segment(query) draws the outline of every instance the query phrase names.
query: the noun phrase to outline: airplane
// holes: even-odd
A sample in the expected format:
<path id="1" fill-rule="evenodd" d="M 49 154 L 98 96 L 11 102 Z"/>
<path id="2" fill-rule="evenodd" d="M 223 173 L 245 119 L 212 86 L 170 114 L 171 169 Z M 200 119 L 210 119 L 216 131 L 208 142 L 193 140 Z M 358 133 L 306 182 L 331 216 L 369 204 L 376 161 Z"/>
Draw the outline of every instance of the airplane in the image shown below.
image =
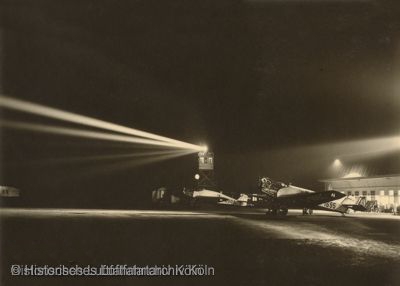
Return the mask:
<path id="1" fill-rule="evenodd" d="M 224 205 L 244 207 L 267 208 L 267 214 L 276 215 L 286 215 L 289 208 L 294 208 L 303 209 L 307 214 L 311 214 L 313 209 L 316 209 L 320 204 L 322 209 L 323 208 L 322 204 L 343 198 L 345 195 L 336 191 L 330 191 L 317 193 L 313 191 L 290 185 L 279 182 L 274 182 L 268 178 L 261 178 L 260 181 L 261 192 L 256 194 L 241 194 L 240 197 L 236 199 L 220 192 L 205 189 L 191 190 L 184 190 L 184 194 L 191 198 L 191 205 L 194 206 L 198 203 L 205 202 L 213 203 L 219 205 Z M 324 207 L 326 208 L 340 205 L 336 202 Z"/>
<path id="2" fill-rule="evenodd" d="M 184 188 L 182 193 L 183 197 L 178 193 L 167 195 L 167 190 L 163 188 L 153 191 L 153 198 L 154 202 L 164 201 L 170 204 L 180 204 L 186 202 L 193 207 L 199 204 L 210 204 L 241 207 L 251 207 L 267 209 L 267 215 L 287 215 L 289 209 L 303 209 L 303 215 L 311 215 L 314 209 L 325 210 L 337 212 L 344 214 L 350 209 L 365 211 L 365 198 L 355 201 L 343 194 L 337 191 L 330 191 L 318 192 L 274 181 L 266 177 L 259 179 L 260 192 L 255 194 L 240 194 L 239 198 L 235 198 L 214 190 L 202 189 L 188 189 Z"/>
<path id="3" fill-rule="evenodd" d="M 278 215 L 285 215 L 288 213 L 288 209 L 303 209 L 303 215 L 311 215 L 314 209 L 338 212 L 343 214 L 348 212 L 349 208 L 358 211 L 366 211 L 366 202 L 365 198 L 360 198 L 356 201 L 337 191 L 332 190 L 330 191 L 317 192 L 307 189 L 302 188 L 289 184 L 289 185 L 279 182 L 273 181 L 267 177 L 259 178 L 259 186 L 262 193 L 254 195 L 257 197 L 257 205 L 267 207 L 267 214 Z"/>

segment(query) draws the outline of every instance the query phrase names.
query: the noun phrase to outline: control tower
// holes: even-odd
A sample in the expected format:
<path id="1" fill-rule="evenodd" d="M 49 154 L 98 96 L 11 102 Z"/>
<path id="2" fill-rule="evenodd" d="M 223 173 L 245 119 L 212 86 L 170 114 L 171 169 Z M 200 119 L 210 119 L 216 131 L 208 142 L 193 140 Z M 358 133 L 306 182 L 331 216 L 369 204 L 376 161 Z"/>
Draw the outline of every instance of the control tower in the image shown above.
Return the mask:
<path id="1" fill-rule="evenodd" d="M 204 151 L 203 151 L 198 153 L 198 166 L 199 170 L 198 187 L 200 189 L 208 189 L 212 190 L 216 188 L 216 185 L 214 179 L 214 155 L 212 152 Z"/>

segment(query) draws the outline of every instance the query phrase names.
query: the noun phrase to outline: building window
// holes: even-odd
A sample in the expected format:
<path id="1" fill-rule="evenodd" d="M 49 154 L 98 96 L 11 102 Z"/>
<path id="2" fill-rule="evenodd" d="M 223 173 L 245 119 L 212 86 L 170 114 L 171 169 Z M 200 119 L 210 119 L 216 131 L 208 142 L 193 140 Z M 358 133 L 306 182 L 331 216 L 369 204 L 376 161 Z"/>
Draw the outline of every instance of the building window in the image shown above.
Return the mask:
<path id="1" fill-rule="evenodd" d="M 362 191 L 362 195 L 365 196 L 367 196 L 367 191 Z"/>
<path id="2" fill-rule="evenodd" d="M 352 194 L 351 190 L 350 192 L 349 190 L 347 193 L 348 196 L 351 196 Z"/>
<path id="3" fill-rule="evenodd" d="M 355 194 L 355 196 L 359 196 L 359 191 L 356 191 Z"/>
<path id="4" fill-rule="evenodd" d="M 380 196 L 384 196 L 385 195 L 385 191 L 383 190 L 380 191 Z"/>
<path id="5" fill-rule="evenodd" d="M 371 195 L 371 200 L 375 200 L 375 191 L 371 191 L 370 193 Z"/>
<path id="6" fill-rule="evenodd" d="M 387 191 L 389 192 L 389 196 L 394 196 L 394 191 L 392 190 Z"/>

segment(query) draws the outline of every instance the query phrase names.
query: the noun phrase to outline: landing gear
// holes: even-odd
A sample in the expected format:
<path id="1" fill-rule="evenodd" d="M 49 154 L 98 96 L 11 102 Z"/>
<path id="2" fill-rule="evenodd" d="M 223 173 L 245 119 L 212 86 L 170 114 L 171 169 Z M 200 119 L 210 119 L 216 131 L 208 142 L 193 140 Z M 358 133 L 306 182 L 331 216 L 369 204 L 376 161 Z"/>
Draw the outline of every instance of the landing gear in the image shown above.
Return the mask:
<path id="1" fill-rule="evenodd" d="M 278 216 L 276 215 L 282 216 L 286 216 L 288 212 L 288 209 L 286 208 L 281 208 L 279 209 L 267 209 L 266 215 L 269 216 Z"/>
<path id="2" fill-rule="evenodd" d="M 193 198 L 189 201 L 190 207 L 196 208 L 194 207 L 196 207 L 198 203 L 198 199 L 197 198 Z"/>
<path id="3" fill-rule="evenodd" d="M 288 213 L 288 209 L 286 208 L 281 208 L 283 209 L 279 209 L 278 214 L 284 216 L 286 216 Z"/>
<path id="4" fill-rule="evenodd" d="M 305 215 L 312 215 L 313 214 L 313 210 L 312 209 L 304 208 L 303 209 L 302 214 Z"/>
<path id="5" fill-rule="evenodd" d="M 267 209 L 266 214 L 268 216 L 272 216 L 270 215 L 276 216 L 277 214 L 277 210 L 275 209 Z"/>

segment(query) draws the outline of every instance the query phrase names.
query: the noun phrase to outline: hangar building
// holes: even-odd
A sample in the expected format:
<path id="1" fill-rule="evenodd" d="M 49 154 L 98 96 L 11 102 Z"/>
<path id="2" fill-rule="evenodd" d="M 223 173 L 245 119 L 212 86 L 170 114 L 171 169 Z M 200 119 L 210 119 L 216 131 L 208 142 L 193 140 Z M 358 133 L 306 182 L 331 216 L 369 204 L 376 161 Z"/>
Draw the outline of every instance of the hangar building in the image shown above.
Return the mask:
<path id="1" fill-rule="evenodd" d="M 399 194 L 400 196 L 400 174 L 395 175 L 388 175 L 367 177 L 345 178 L 327 179 L 321 180 L 325 185 L 325 190 L 335 190 L 343 193 L 347 195 L 355 196 L 357 198 L 361 196 L 366 197 L 367 201 L 376 201 L 379 207 L 386 209 L 395 208 L 400 205 Z"/>

